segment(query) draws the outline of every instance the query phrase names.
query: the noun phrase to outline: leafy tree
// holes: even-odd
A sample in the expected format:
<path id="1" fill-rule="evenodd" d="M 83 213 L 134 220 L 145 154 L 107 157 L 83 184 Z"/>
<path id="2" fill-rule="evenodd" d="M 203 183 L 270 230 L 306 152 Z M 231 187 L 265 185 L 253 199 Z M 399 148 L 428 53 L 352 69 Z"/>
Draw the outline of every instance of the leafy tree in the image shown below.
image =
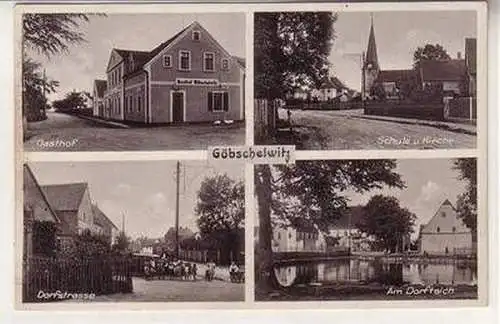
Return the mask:
<path id="1" fill-rule="evenodd" d="M 275 279 L 272 273 L 272 252 L 271 248 L 272 232 L 272 225 L 271 214 L 282 220 L 291 220 L 298 215 L 309 219 L 319 226 L 321 230 L 326 230 L 331 222 L 339 218 L 347 206 L 348 198 L 345 191 L 350 190 L 361 193 L 386 186 L 403 188 L 404 184 L 399 174 L 393 172 L 397 162 L 391 160 L 334 160 L 300 161 L 293 165 L 275 166 L 272 171 L 270 165 L 258 165 L 255 169 L 255 188 L 258 201 L 259 221 L 259 256 L 257 274 L 261 278 L 262 289 L 266 289 L 275 284 Z"/>
<path id="2" fill-rule="evenodd" d="M 206 178 L 204 179 L 198 192 L 198 200 L 195 208 L 195 212 L 198 217 L 197 224 L 203 237 L 208 237 L 213 239 L 218 242 L 218 245 L 226 254 L 232 251 L 234 256 L 240 251 L 244 242 L 241 229 L 244 227 L 244 206 L 245 202 L 244 197 L 244 186 L 242 181 L 235 181 L 224 174 Z"/>
<path id="3" fill-rule="evenodd" d="M 90 96 L 88 92 L 78 92 L 73 90 L 67 94 L 63 99 L 59 100 L 55 100 L 52 104 L 55 109 L 59 111 L 70 111 L 75 109 L 79 109 L 86 108 L 88 99 Z"/>
<path id="4" fill-rule="evenodd" d="M 255 72 L 255 94 L 257 98 L 273 99 L 282 98 L 288 93 L 301 86 L 314 86 L 318 87 L 323 79 L 328 76 L 329 62 L 328 58 L 334 38 L 334 32 L 333 25 L 337 18 L 336 14 L 329 12 L 276 12 L 272 13 L 256 13 L 254 24 L 255 28 L 254 41 L 255 52 L 254 56 Z"/>
<path id="5" fill-rule="evenodd" d="M 414 64 L 416 67 L 420 61 L 427 60 L 447 60 L 451 58 L 444 48 L 438 44 L 433 45 L 431 44 L 427 44 L 423 47 L 418 47 L 414 54 Z"/>
<path id="6" fill-rule="evenodd" d="M 453 165 L 454 169 L 459 171 L 459 179 L 467 181 L 466 191 L 457 197 L 457 207 L 458 217 L 462 219 L 463 223 L 472 231 L 473 241 L 476 242 L 477 238 L 477 160 L 474 158 L 462 158 L 454 160 Z"/>
<path id="7" fill-rule="evenodd" d="M 23 114 L 27 121 L 38 120 L 43 118 L 46 105 L 45 93 L 54 92 L 58 84 L 56 81 L 46 79 L 40 76 L 40 73 L 36 73 L 41 67 L 39 63 L 35 62 L 28 57 L 28 50 L 50 57 L 56 54 L 67 53 L 70 45 L 78 44 L 85 41 L 83 33 L 77 30 L 81 24 L 89 20 L 89 15 L 83 14 L 40 14 L 28 13 L 23 15 L 22 21 L 23 35 L 22 41 L 23 47 Z"/>
<path id="8" fill-rule="evenodd" d="M 47 99 L 45 98 L 44 93 L 54 93 L 60 82 L 46 78 L 41 71 L 41 64 L 34 61 L 28 58 L 24 57 L 22 67 L 22 75 L 23 85 L 22 89 L 23 97 L 23 111 L 29 122 L 30 121 L 35 121 L 44 119 L 45 115 L 45 111 L 48 106 Z"/>
<path id="9" fill-rule="evenodd" d="M 416 215 L 412 213 L 407 209 L 401 207 L 398 199 L 394 197 L 390 197 L 381 195 L 374 195 L 364 208 L 363 216 L 361 222 L 357 225 L 360 230 L 375 237 L 381 247 L 391 252 L 395 252 L 404 248 L 403 243 L 404 237 L 413 232 L 413 226 L 415 225 Z"/>
<path id="10" fill-rule="evenodd" d="M 113 244 L 112 249 L 113 251 L 122 253 L 128 251 L 131 240 L 126 234 L 124 231 L 120 231 L 117 237 L 116 238 L 116 242 Z"/>
<path id="11" fill-rule="evenodd" d="M 25 49 L 29 49 L 49 57 L 53 55 L 63 53 L 68 51 L 70 45 L 78 44 L 85 41 L 84 34 L 78 30 L 82 23 L 89 21 L 89 15 L 83 14 L 40 14 L 29 13 L 23 15 L 23 43 Z"/>

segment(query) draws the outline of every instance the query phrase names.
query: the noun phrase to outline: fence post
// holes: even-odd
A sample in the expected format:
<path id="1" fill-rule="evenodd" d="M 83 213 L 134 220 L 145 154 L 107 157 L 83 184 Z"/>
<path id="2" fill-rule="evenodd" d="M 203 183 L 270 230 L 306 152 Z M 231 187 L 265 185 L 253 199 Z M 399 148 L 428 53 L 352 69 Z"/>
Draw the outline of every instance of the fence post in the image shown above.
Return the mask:
<path id="1" fill-rule="evenodd" d="M 473 118 L 473 106 L 472 97 L 468 97 L 469 101 L 469 120 L 472 120 Z"/>

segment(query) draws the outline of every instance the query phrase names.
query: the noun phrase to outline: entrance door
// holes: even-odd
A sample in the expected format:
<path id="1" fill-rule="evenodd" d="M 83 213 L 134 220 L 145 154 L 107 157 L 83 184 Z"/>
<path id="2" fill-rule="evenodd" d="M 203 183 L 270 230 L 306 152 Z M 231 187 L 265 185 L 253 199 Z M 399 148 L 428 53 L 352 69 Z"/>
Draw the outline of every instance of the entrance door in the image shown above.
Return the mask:
<path id="1" fill-rule="evenodd" d="M 176 91 L 172 92 L 172 122 L 176 123 L 185 121 L 184 120 L 184 92 L 179 91 Z"/>

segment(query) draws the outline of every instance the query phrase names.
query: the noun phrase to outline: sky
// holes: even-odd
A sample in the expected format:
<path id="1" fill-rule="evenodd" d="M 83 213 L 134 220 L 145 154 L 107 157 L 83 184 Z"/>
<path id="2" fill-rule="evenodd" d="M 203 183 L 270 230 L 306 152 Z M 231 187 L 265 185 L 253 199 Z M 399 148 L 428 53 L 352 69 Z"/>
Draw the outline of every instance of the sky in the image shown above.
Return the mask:
<path id="1" fill-rule="evenodd" d="M 112 48 L 150 51 L 196 20 L 231 54 L 241 57 L 245 57 L 245 15 L 241 13 L 205 13 L 201 14 L 113 14 L 106 16 L 91 16 L 89 23 L 83 23 L 79 29 L 85 36 L 87 43 L 71 46 L 68 54 L 55 55 L 49 61 L 46 57 L 30 53 L 36 60 L 42 62 L 48 78 L 57 80 L 61 83 L 57 93 L 49 95 L 49 100 L 60 99 L 68 92 L 74 89 L 78 91 L 86 90 L 92 92 L 93 79 L 105 79 L 105 71 Z"/>
<path id="2" fill-rule="evenodd" d="M 402 176 L 402 180 L 406 183 L 406 188 L 402 189 L 391 189 L 386 187 L 379 190 L 374 190 L 361 194 L 351 191 L 347 191 L 343 194 L 349 199 L 348 206 L 365 205 L 374 195 L 381 194 L 387 196 L 395 196 L 400 202 L 400 206 L 407 209 L 417 217 L 412 238 L 418 236 L 419 225 L 427 223 L 435 214 L 442 203 L 447 199 L 455 206 L 458 194 L 465 192 L 466 182 L 458 179 L 459 173 L 453 169 L 453 160 L 447 159 L 403 159 L 397 160 L 397 166 L 394 171 Z M 255 211 L 255 221 L 257 226 L 258 220 L 258 215 Z"/>
<path id="3" fill-rule="evenodd" d="M 460 51 L 463 57 L 465 50 L 465 37 L 476 37 L 476 14 L 472 11 L 410 11 L 394 12 L 373 12 L 374 27 L 379 63 L 382 70 L 411 68 L 413 61 L 413 54 L 418 46 L 422 46 L 428 43 L 434 44 L 439 43 L 445 48 L 450 56 L 455 58 Z M 332 65 L 331 74 L 335 75 L 349 87 L 359 91 L 361 87 L 361 53 L 366 50 L 369 36 L 370 24 L 370 12 L 345 12 L 338 14 L 338 19 L 334 24 L 336 36 L 329 59 Z"/>
<path id="4" fill-rule="evenodd" d="M 85 182 L 89 184 L 91 198 L 98 206 L 114 223 L 118 228 L 122 228 L 122 214 L 125 215 L 125 230 L 128 235 L 136 238 L 142 235 L 152 238 L 162 237 L 170 227 L 175 225 L 175 179 L 176 161 L 130 161 L 106 162 L 38 162 L 29 164 L 41 185 L 81 182 Z M 180 226 L 188 227 L 197 233 L 196 218 L 194 210 L 197 199 L 197 193 L 204 178 L 218 174 L 227 174 L 230 178 L 239 181 L 244 179 L 244 165 L 236 163 L 226 164 L 210 164 L 206 161 L 181 161 L 180 194 Z"/>

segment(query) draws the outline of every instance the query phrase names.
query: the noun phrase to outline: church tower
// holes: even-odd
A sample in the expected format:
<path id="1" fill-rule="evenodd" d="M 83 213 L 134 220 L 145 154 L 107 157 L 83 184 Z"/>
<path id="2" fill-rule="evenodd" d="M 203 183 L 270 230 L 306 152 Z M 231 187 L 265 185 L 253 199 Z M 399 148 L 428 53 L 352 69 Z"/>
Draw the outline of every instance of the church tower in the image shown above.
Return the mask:
<path id="1" fill-rule="evenodd" d="M 376 44 L 374 30 L 373 17 L 373 13 L 371 16 L 371 24 L 366 55 L 363 64 L 364 83 L 364 87 L 365 95 L 370 94 L 371 89 L 373 86 L 375 81 L 378 76 L 380 69 L 378 61 L 377 49 Z"/>

